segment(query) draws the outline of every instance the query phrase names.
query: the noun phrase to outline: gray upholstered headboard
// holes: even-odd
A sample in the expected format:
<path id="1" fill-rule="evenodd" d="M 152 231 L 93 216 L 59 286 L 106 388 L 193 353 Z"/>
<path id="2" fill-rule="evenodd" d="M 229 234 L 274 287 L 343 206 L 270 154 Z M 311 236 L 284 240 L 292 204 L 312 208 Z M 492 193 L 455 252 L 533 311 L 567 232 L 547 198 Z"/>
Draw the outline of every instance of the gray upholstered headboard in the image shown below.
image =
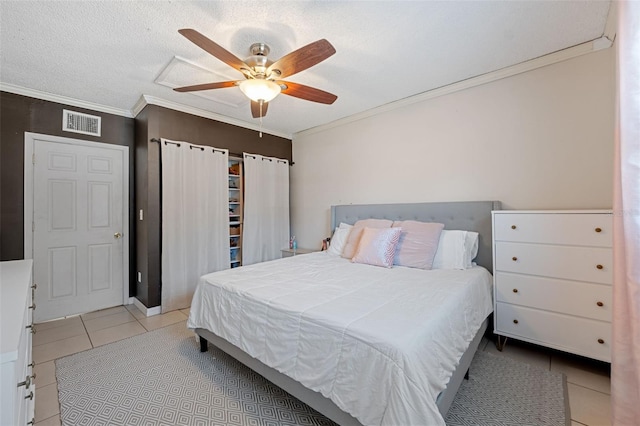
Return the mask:
<path id="1" fill-rule="evenodd" d="M 437 222 L 445 224 L 445 229 L 474 231 L 479 233 L 479 244 L 478 255 L 475 262 L 492 272 L 492 225 L 491 210 L 501 210 L 501 201 L 471 201 L 467 202 L 445 202 L 423 203 L 391 204 L 347 205 L 331 206 L 331 230 L 341 223 L 353 224 L 360 219 L 376 218 L 394 220 L 415 220 L 427 222 Z"/>

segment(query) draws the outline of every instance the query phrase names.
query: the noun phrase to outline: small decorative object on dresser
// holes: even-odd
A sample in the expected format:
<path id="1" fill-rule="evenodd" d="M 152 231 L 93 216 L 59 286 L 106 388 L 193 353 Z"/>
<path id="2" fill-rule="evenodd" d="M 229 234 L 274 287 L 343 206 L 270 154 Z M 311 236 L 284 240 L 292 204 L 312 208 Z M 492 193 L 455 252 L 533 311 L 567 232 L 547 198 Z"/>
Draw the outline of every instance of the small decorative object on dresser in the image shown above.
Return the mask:
<path id="1" fill-rule="evenodd" d="M 32 319 L 32 312 L 36 307 L 33 301 L 36 286 L 32 284 L 32 267 L 33 261 L 29 259 L 16 261 L 0 262 L 0 331 L 0 425 L 25 425 L 34 423 L 34 399 L 35 391 L 32 355 L 32 335 L 35 331 Z"/>
<path id="2" fill-rule="evenodd" d="M 612 211 L 602 210 L 544 211 L 503 211 L 493 211 L 494 287 L 494 331 L 498 336 L 498 349 L 502 350 L 508 336 L 514 338 L 607 362 L 611 361 L 612 276 L 613 268 L 612 242 L 613 238 Z"/>

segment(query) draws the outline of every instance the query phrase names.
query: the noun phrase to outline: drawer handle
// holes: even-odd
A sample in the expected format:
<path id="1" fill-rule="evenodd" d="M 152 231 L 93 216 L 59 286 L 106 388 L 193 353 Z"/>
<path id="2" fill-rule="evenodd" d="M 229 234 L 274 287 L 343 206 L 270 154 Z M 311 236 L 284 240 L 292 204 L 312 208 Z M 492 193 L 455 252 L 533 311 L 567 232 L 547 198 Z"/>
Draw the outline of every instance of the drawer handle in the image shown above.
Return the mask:
<path id="1" fill-rule="evenodd" d="M 30 287 L 34 290 L 38 289 L 37 288 L 37 284 L 35 283 Z"/>
<path id="2" fill-rule="evenodd" d="M 596 227 L 595 230 L 595 232 L 599 233 L 603 231 L 602 230 L 600 227 Z"/>
<path id="3" fill-rule="evenodd" d="M 604 269 L 603 268 L 603 265 L 599 264 L 595 266 L 597 267 L 596 268 L 600 270 Z"/>
<path id="4" fill-rule="evenodd" d="M 512 256 L 512 260 L 514 261 L 517 261 L 518 259 L 518 258 L 514 256 L 513 258 Z"/>
<path id="5" fill-rule="evenodd" d="M 511 225 L 511 229 L 514 230 L 518 227 L 515 225 Z"/>
<path id="6" fill-rule="evenodd" d="M 605 343 L 603 339 L 600 338 L 597 340 L 599 344 L 603 344 Z"/>
<path id="7" fill-rule="evenodd" d="M 34 395 L 32 390 L 31 392 L 30 390 L 30 394 L 23 399 L 28 399 L 33 400 Z"/>
<path id="8" fill-rule="evenodd" d="M 516 288 L 514 288 L 513 291 L 513 293 L 518 293 L 518 289 Z"/>
<path id="9" fill-rule="evenodd" d="M 518 324 L 518 320 L 516 319 L 514 319 L 513 322 L 514 324 Z"/>
<path id="10" fill-rule="evenodd" d="M 36 334 L 36 329 L 34 325 L 32 324 L 33 325 L 29 325 L 24 328 L 29 329 L 31 329 L 31 333 L 34 334 Z"/>
<path id="11" fill-rule="evenodd" d="M 28 425 L 35 425 L 35 418 L 31 418 L 33 419 L 31 421 L 26 424 Z"/>
<path id="12" fill-rule="evenodd" d="M 28 367 L 33 368 L 35 367 L 35 362 L 32 361 L 29 365 L 28 363 Z"/>
<path id="13" fill-rule="evenodd" d="M 36 310 L 36 305 L 34 302 L 33 305 L 32 305 L 27 308 L 31 309 Z"/>
<path id="14" fill-rule="evenodd" d="M 603 302 L 599 301 L 595 304 L 597 304 L 597 306 L 602 307 L 604 305 Z"/>

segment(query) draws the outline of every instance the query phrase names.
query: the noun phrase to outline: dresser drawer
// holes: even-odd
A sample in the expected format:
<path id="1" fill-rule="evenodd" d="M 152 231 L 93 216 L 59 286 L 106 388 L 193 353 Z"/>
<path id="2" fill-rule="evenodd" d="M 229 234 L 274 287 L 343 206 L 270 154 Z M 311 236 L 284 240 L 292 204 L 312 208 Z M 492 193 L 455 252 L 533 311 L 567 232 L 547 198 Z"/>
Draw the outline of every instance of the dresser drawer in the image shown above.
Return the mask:
<path id="1" fill-rule="evenodd" d="M 0 388 L 0 425 L 25 425 L 33 419 L 35 385 L 32 379 L 33 372 L 31 362 L 32 335 L 30 326 L 32 322 L 32 291 L 31 284 L 32 260 L 0 262 L 0 316 L 0 324 L 2 328 L 0 335 Z M 29 387 L 25 385 L 29 376 Z"/>
<path id="2" fill-rule="evenodd" d="M 495 242 L 495 253 L 494 266 L 495 271 L 503 271 L 542 276 L 605 284 L 611 284 L 613 264 L 612 248 L 562 246 L 505 242 Z"/>
<path id="3" fill-rule="evenodd" d="M 569 352 L 609 362 L 611 358 L 611 323 L 604 322 L 523 307 L 502 303 L 496 303 L 496 333 L 503 334 Z"/>
<path id="4" fill-rule="evenodd" d="M 536 243 L 601 247 L 612 247 L 613 237 L 612 215 L 591 213 L 577 214 L 521 213 L 516 214 L 494 213 L 494 237 L 496 241 L 504 241 Z"/>
<path id="5" fill-rule="evenodd" d="M 502 302 L 584 317 L 598 320 L 610 322 L 612 315 L 612 290 L 610 286 L 525 275 L 521 275 L 504 272 L 496 272 L 495 277 L 496 301 Z"/>

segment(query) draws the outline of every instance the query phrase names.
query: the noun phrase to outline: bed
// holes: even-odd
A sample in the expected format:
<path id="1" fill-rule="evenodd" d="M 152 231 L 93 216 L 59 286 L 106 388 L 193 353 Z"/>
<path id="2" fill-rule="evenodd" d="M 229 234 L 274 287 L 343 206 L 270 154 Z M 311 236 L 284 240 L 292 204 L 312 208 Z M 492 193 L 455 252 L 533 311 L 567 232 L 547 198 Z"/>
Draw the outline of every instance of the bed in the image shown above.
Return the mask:
<path id="1" fill-rule="evenodd" d="M 352 224 L 361 219 L 376 218 L 444 223 L 446 229 L 458 229 L 479 232 L 477 267 L 461 271 L 438 270 L 428 271 L 403 267 L 385 268 L 351 263 L 346 259 L 321 253 L 312 253 L 205 275 L 201 278 L 193 299 L 188 325 L 199 335 L 202 349 L 210 342 L 340 425 L 383 424 L 444 424 L 443 418 L 452 402 L 487 326 L 487 317 L 492 312 L 491 291 L 491 211 L 500 209 L 499 201 L 333 206 L 331 210 L 332 230 L 340 223 Z"/>

